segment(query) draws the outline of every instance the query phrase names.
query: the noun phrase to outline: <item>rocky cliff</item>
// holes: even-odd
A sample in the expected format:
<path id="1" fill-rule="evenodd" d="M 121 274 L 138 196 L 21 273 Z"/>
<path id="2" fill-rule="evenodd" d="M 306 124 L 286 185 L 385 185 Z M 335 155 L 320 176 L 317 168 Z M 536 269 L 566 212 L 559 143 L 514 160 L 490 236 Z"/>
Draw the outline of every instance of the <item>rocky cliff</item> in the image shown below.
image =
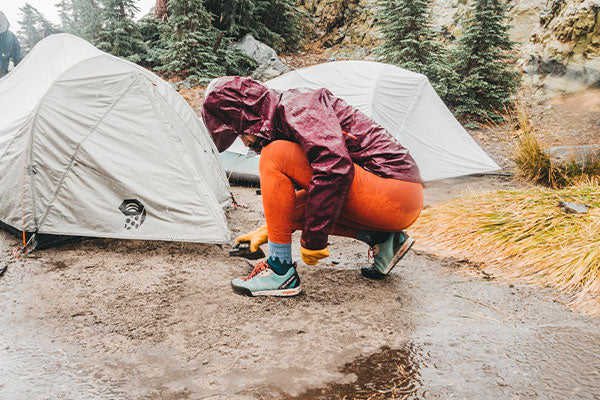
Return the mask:
<path id="1" fill-rule="evenodd" d="M 511 38 L 518 42 L 519 64 L 525 74 L 525 81 L 536 86 L 542 86 L 552 91 L 572 91 L 591 86 L 600 86 L 600 0 L 511 0 L 512 29 Z M 314 18 L 313 28 L 309 35 L 310 40 L 329 49 L 331 53 L 343 52 L 345 56 L 360 58 L 368 57 L 371 51 L 381 40 L 377 30 L 375 11 L 377 0 L 299 0 L 299 5 Z M 435 0 L 432 9 L 434 26 L 442 35 L 452 38 L 461 34 L 461 22 L 468 12 L 468 0 Z"/>
<path id="2" fill-rule="evenodd" d="M 380 36 L 377 30 L 375 13 L 377 0 L 298 0 L 299 6 L 313 18 L 312 30 L 307 34 L 311 41 L 322 43 L 327 48 L 336 47 L 349 48 L 362 47 L 367 50 L 378 44 L 380 40 Z M 440 33 L 451 38 L 462 33 L 461 22 L 468 12 L 468 0 L 434 0 L 432 8 L 432 14 L 434 26 Z M 546 0 L 515 0 L 511 12 L 514 20 L 511 35 L 513 39 L 519 42 L 528 42 L 531 33 L 537 24 Z"/>
<path id="3" fill-rule="evenodd" d="M 530 39 L 530 44 L 523 48 L 524 56 L 522 63 L 524 70 L 532 76 L 541 76 L 540 85 L 559 88 L 564 87 L 568 90 L 575 90 L 591 86 L 600 86 L 600 0 L 549 0 L 546 7 L 541 13 L 538 24 Z"/>
<path id="4" fill-rule="evenodd" d="M 361 47 L 367 49 L 375 46 L 380 38 L 375 28 L 375 16 L 373 11 L 377 0 L 299 0 L 297 4 L 313 18 L 313 29 L 308 36 L 311 41 L 321 43 L 325 48 L 340 47 L 345 49 Z"/>

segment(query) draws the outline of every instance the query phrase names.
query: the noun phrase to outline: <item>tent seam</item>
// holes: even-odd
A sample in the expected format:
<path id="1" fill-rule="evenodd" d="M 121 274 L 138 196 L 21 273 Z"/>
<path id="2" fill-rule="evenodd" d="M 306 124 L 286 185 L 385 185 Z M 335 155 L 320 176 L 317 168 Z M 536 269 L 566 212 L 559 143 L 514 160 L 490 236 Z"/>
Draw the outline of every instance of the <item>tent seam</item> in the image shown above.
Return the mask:
<path id="1" fill-rule="evenodd" d="M 0 160 L 2 160 L 8 151 L 8 150 L 18 135 L 20 128 L 15 135 L 11 138 L 6 147 L 4 151 L 0 157 Z M 32 111 L 24 120 L 26 121 L 30 119 L 33 113 Z"/>
<path id="2" fill-rule="evenodd" d="M 400 132 L 403 131 L 407 120 L 420 100 L 423 94 L 423 90 L 425 85 L 428 81 L 427 77 L 423 75 L 421 80 L 419 84 L 415 87 L 411 102 L 407 108 L 407 111 L 403 119 L 400 124 L 399 129 Z"/>
<path id="3" fill-rule="evenodd" d="M 103 56 L 103 54 L 99 54 L 99 55 L 81 60 L 72 65 L 60 74 L 52 83 L 44 93 L 33 110 L 29 117 L 24 120 L 28 120 L 33 115 L 33 119 L 29 134 L 29 144 L 28 148 L 29 158 L 29 162 L 26 166 L 27 171 L 26 172 L 30 177 L 30 186 L 32 202 L 32 210 L 34 221 L 34 230 L 37 230 L 39 227 L 37 219 L 37 212 L 35 191 L 34 184 L 34 177 L 29 168 L 32 164 L 33 156 L 33 145 L 35 132 L 35 128 L 37 124 L 37 120 L 41 106 L 45 103 L 45 99 L 50 91 L 60 79 L 65 74 L 81 63 L 88 61 L 88 60 Z M 18 135 L 18 134 L 12 137 L 0 160 L 2 159 L 8 150 L 13 141 Z M 23 227 L 25 228 L 25 224 L 22 220 Z M 46 212 L 42 218 L 45 218 Z"/>
<path id="4" fill-rule="evenodd" d="M 37 119 L 37 114 L 39 109 L 41 105 L 44 101 L 47 94 L 52 88 L 56 82 L 60 81 L 60 78 L 69 71 L 81 63 L 88 61 L 88 60 L 104 56 L 107 54 L 99 54 L 99 55 L 92 57 L 79 61 L 71 66 L 58 76 L 52 83 L 44 93 L 41 97 L 33 111 L 29 114 L 25 121 L 29 119 L 33 114 L 35 119 Z M 18 135 L 14 135 L 11 139 L 1 157 L 0 155 L 0 161 L 4 157 L 8 149 L 12 143 Z M 19 62 L 19 64 L 16 68 L 17 68 L 23 64 Z M 4 79 L 7 75 L 1 79 Z M 35 125 L 35 123 L 32 124 Z"/>
<path id="5" fill-rule="evenodd" d="M 229 228 L 226 224 L 224 224 L 220 215 L 224 211 L 220 209 L 220 204 L 212 190 L 206 186 L 206 183 L 200 174 L 200 184 L 204 186 L 210 197 L 213 201 L 211 204 L 210 200 L 207 205 L 211 211 L 213 217 L 225 232 L 229 232 Z M 176 136 L 178 136 L 176 132 L 167 124 L 163 121 L 167 120 L 160 106 L 155 103 L 155 98 L 146 85 L 141 85 L 143 86 L 152 105 L 157 115 L 161 115 L 161 119 L 166 129 Z M 197 181 L 191 174 L 189 163 L 182 161 L 186 154 L 181 152 L 179 146 L 170 139 L 170 141 L 175 148 L 175 151 L 181 156 L 180 159 L 188 175 L 188 177 L 193 182 Z M 194 189 L 199 196 L 206 198 L 206 193 L 199 192 L 197 188 L 198 184 L 194 184 Z M 215 204 L 218 205 L 219 215 L 217 215 L 215 211 Z M 143 75 L 139 72 L 137 76 L 138 79 Z"/>
<path id="6" fill-rule="evenodd" d="M 104 119 L 124 97 L 133 85 L 134 81 L 132 81 L 119 96 L 110 106 L 102 116 L 96 123 L 84 138 L 78 143 L 70 159 L 69 164 L 65 170 L 62 174 L 52 198 L 49 202 L 43 215 L 40 220 L 39 226 L 36 226 L 36 231 L 42 225 L 46 218 L 51 207 L 56 199 L 57 195 L 61 188 L 65 178 L 67 174 L 70 170 L 79 151 L 83 142 L 87 140 L 96 130 L 100 124 Z"/>
<path id="7" fill-rule="evenodd" d="M 36 203 L 35 186 L 35 182 L 34 175 L 30 169 L 33 165 L 33 146 L 35 133 L 35 129 L 41 106 L 44 102 L 46 96 L 50 90 L 54 85 L 54 81 L 49 87 L 40 100 L 34 110 L 33 115 L 34 115 L 29 134 L 28 153 L 28 159 L 25 168 L 26 172 L 29 176 L 30 189 L 31 193 L 32 208 L 34 227 L 34 231 L 37 231 L 39 226 L 38 224 Z M 25 226 L 24 221 L 22 221 L 23 227 Z"/>
<path id="8" fill-rule="evenodd" d="M 186 122 L 183 118 L 181 118 L 174 108 L 170 106 L 169 102 L 167 100 L 163 95 L 159 93 L 155 93 L 156 96 L 163 100 L 164 104 L 166 104 L 170 109 L 180 120 L 187 129 L 191 132 L 194 139 L 201 147 L 205 147 L 204 146 L 196 135 L 193 133 L 194 131 Z M 223 182 L 227 188 L 231 187 L 228 180 L 222 179 Z M 192 112 L 196 115 L 196 113 L 187 102 L 185 102 L 186 106 L 190 108 Z M 211 150 L 217 150 L 214 144 L 210 139 L 210 143 L 213 147 Z M 200 124 L 204 122 L 199 121 Z M 223 167 L 223 171 L 225 175 L 225 172 Z M 217 154 L 214 151 L 213 154 Z"/>
<path id="9" fill-rule="evenodd" d="M 376 82 L 372 91 L 370 104 L 371 116 L 373 115 L 374 109 L 374 103 L 375 93 L 376 93 L 381 80 L 384 74 L 385 70 L 385 68 L 383 68 L 378 75 Z"/>

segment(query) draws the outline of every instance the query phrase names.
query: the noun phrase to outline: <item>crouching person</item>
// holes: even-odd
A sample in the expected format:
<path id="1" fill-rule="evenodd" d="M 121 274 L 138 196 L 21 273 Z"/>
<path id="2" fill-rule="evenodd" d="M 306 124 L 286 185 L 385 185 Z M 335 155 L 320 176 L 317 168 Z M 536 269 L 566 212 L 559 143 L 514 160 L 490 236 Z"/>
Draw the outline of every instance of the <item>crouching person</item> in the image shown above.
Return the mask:
<path id="1" fill-rule="evenodd" d="M 423 203 L 423 187 L 417 165 L 407 150 L 383 128 L 365 115 L 325 89 L 297 89 L 281 92 L 269 89 L 257 81 L 241 77 L 224 77 L 212 81 L 206 91 L 202 117 L 219 151 L 224 152 L 239 135 L 244 144 L 260 154 L 260 182 L 266 225 L 253 232 L 240 236 L 235 242 L 248 241 L 253 252 L 261 245 L 268 242 L 269 256 L 266 261 L 259 262 L 249 276 L 232 280 L 232 288 L 239 293 L 249 295 L 293 296 L 301 292 L 300 279 L 292 261 L 291 240 L 293 230 L 301 230 L 301 257 L 306 264 L 312 265 L 329 256 L 328 235 L 335 235 L 359 239 L 374 249 L 374 264 L 361 270 L 364 277 L 379 280 L 388 275 L 414 242 L 403 230 L 413 224 L 421 212 Z"/>

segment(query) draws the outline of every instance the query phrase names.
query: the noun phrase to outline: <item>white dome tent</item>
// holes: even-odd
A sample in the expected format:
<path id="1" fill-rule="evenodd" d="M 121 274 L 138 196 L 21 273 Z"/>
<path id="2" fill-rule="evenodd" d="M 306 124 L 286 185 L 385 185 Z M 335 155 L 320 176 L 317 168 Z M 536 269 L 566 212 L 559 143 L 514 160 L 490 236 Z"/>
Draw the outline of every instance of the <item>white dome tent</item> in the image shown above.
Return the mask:
<path id="1" fill-rule="evenodd" d="M 313 89 L 326 88 L 382 125 L 408 149 L 420 168 L 422 178 L 426 181 L 456 177 L 465 175 L 495 171 L 500 168 L 477 144 L 454 117 L 436 93 L 426 76 L 383 63 L 363 61 L 340 61 L 322 64 L 292 71 L 264 83 L 270 88 L 281 90 L 304 87 Z M 220 155 L 227 173 L 242 179 L 258 178 L 258 156 L 247 156 L 247 150 L 235 142 L 227 151 Z"/>
<path id="2" fill-rule="evenodd" d="M 14 70 L 0 81 L 0 225 L 14 232 L 36 233 L 38 238 L 53 235 L 222 243 L 231 240 L 224 211 L 230 201 L 229 185 L 212 140 L 190 106 L 163 80 L 141 67 L 100 51 L 84 40 L 67 34 L 57 34 L 42 40 Z"/>

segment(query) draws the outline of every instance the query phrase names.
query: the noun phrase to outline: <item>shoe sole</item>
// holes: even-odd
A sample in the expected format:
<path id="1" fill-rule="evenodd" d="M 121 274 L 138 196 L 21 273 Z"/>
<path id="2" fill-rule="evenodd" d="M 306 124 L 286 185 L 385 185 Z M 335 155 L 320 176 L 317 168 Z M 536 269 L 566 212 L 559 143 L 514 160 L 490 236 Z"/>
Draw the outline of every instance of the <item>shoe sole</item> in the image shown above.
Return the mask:
<path id="1" fill-rule="evenodd" d="M 287 297 L 297 296 L 302 290 L 300 286 L 292 288 L 273 290 L 259 291 L 253 292 L 249 289 L 244 287 L 239 287 L 232 284 L 233 291 L 239 294 L 251 297 L 262 296 Z"/>
<path id="2" fill-rule="evenodd" d="M 384 275 L 388 275 L 391 271 L 410 249 L 413 245 L 415 241 L 415 240 L 409 237 L 404 241 L 404 242 L 402 246 L 396 253 L 392 259 L 386 270 L 381 273 Z"/>
<path id="3" fill-rule="evenodd" d="M 410 249 L 414 245 L 415 240 L 409 237 L 405 241 L 400 249 L 396 253 L 389 264 L 387 269 L 383 272 L 378 271 L 378 270 L 371 266 L 361 268 L 361 273 L 364 277 L 375 280 L 380 280 L 385 278 Z"/>

